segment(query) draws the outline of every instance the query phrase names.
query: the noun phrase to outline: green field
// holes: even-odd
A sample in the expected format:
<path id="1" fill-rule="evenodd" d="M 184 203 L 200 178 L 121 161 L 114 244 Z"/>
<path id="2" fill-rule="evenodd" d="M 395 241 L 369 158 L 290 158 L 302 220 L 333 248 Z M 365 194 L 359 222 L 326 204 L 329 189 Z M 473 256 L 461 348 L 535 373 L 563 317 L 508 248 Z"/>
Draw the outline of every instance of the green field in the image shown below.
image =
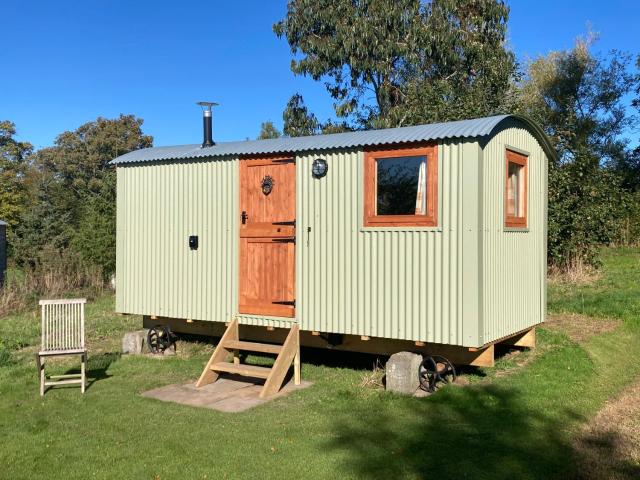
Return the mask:
<path id="1" fill-rule="evenodd" d="M 201 479 L 226 478 L 488 478 L 571 478 L 580 474 L 581 459 L 574 438 L 604 403 L 640 377 L 640 249 L 611 249 L 603 251 L 603 272 L 597 280 L 580 286 L 559 283 L 549 287 L 549 313 L 576 313 L 595 318 L 590 323 L 617 321 L 615 328 L 578 342 L 559 329 L 539 329 L 537 351 L 503 357 L 494 369 L 465 370 L 469 385 L 445 387 L 428 398 L 407 398 L 360 385 L 374 358 L 302 350 L 303 378 L 313 381 L 313 386 L 244 413 L 229 414 L 166 403 L 142 397 L 138 393 L 152 388 L 196 378 L 211 352 L 211 345 L 181 341 L 179 355 L 170 358 L 122 357 L 118 354 L 122 333 L 141 327 L 140 318 L 113 316 L 113 298 L 109 295 L 87 305 L 90 385 L 83 397 L 77 388 L 54 389 L 40 399 L 34 357 L 40 335 L 36 310 L 0 319 L 0 479 L 53 478 Z M 640 475 L 640 464 L 622 460 L 615 466 L 619 475 Z M 67 363 L 57 366 L 63 372 L 72 365 Z"/>

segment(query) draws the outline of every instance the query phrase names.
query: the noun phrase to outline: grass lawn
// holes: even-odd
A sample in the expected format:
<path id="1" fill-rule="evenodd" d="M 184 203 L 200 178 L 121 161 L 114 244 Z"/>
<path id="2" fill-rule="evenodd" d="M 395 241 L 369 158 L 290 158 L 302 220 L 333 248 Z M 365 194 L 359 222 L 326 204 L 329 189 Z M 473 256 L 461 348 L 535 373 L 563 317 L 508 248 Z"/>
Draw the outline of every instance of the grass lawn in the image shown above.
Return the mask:
<path id="1" fill-rule="evenodd" d="M 593 316 L 591 323 L 618 320 L 614 329 L 577 341 L 559 329 L 539 329 L 539 349 L 502 359 L 494 369 L 466 371 L 469 386 L 450 386 L 427 398 L 407 398 L 359 385 L 373 359 L 343 355 L 340 369 L 332 353 L 303 352 L 303 377 L 316 383 L 311 387 L 243 413 L 229 414 L 166 403 L 139 396 L 140 391 L 197 378 L 211 351 L 210 345 L 184 342 L 180 354 L 171 358 L 119 357 L 121 334 L 140 327 L 140 318 L 113 316 L 113 297 L 104 297 L 88 305 L 89 377 L 92 383 L 83 397 L 76 388 L 50 390 L 41 400 L 33 354 L 40 336 L 36 311 L 0 319 L 0 340 L 11 357 L 0 357 L 0 478 L 125 478 L 130 479 L 297 478 L 494 478 L 572 478 L 580 473 L 583 451 L 576 447 L 576 439 L 609 398 L 614 398 L 640 378 L 640 249 L 611 249 L 603 251 L 603 273 L 597 281 L 582 286 L 555 284 L 549 288 L 549 313 Z M 640 465 L 621 458 L 613 467 L 624 478 L 640 475 Z M 71 363 L 58 366 L 64 372 Z M 603 435 L 601 442 L 612 441 Z"/>

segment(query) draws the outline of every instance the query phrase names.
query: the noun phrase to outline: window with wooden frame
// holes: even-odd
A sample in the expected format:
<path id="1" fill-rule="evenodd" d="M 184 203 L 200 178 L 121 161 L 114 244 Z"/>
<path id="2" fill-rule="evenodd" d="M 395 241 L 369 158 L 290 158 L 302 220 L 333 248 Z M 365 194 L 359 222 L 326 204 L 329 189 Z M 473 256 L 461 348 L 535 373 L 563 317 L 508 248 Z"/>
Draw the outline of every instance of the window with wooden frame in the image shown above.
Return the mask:
<path id="1" fill-rule="evenodd" d="M 506 151 L 505 200 L 505 226 L 515 228 L 527 228 L 527 219 L 528 177 L 528 156 L 508 149 Z"/>
<path id="2" fill-rule="evenodd" d="M 364 180 L 364 227 L 422 227 L 437 226 L 437 193 L 438 177 L 437 146 L 429 145 L 410 148 L 391 148 L 365 151 Z"/>

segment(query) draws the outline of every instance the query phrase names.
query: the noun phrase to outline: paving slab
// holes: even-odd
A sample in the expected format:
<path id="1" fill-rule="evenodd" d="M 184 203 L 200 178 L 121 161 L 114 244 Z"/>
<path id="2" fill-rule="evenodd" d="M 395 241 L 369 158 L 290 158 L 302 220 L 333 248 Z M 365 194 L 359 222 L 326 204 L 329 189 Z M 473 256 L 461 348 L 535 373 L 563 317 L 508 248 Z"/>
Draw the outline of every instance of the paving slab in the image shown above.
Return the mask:
<path id="1" fill-rule="evenodd" d="M 240 412 L 268 402 L 274 399 L 285 395 L 292 391 L 299 390 L 311 386 L 312 382 L 302 381 L 300 385 L 294 385 L 293 381 L 288 382 L 282 390 L 275 395 L 267 399 L 261 399 L 259 395 L 263 385 L 258 381 L 234 375 L 223 375 L 215 382 L 199 388 L 195 387 L 196 380 L 185 384 L 173 384 L 151 390 L 140 394 L 145 397 L 153 398 L 163 401 L 198 407 L 207 408 L 225 412 Z"/>

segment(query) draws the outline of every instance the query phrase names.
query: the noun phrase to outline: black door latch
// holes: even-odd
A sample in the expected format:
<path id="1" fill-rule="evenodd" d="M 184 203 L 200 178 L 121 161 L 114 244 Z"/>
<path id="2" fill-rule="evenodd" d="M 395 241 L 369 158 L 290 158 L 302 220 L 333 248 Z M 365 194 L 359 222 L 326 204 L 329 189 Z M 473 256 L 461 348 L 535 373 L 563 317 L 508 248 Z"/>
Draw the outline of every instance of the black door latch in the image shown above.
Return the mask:
<path id="1" fill-rule="evenodd" d="M 243 225 L 246 224 L 248 217 L 248 215 L 246 211 L 242 211 L 241 216 L 241 220 Z"/>

